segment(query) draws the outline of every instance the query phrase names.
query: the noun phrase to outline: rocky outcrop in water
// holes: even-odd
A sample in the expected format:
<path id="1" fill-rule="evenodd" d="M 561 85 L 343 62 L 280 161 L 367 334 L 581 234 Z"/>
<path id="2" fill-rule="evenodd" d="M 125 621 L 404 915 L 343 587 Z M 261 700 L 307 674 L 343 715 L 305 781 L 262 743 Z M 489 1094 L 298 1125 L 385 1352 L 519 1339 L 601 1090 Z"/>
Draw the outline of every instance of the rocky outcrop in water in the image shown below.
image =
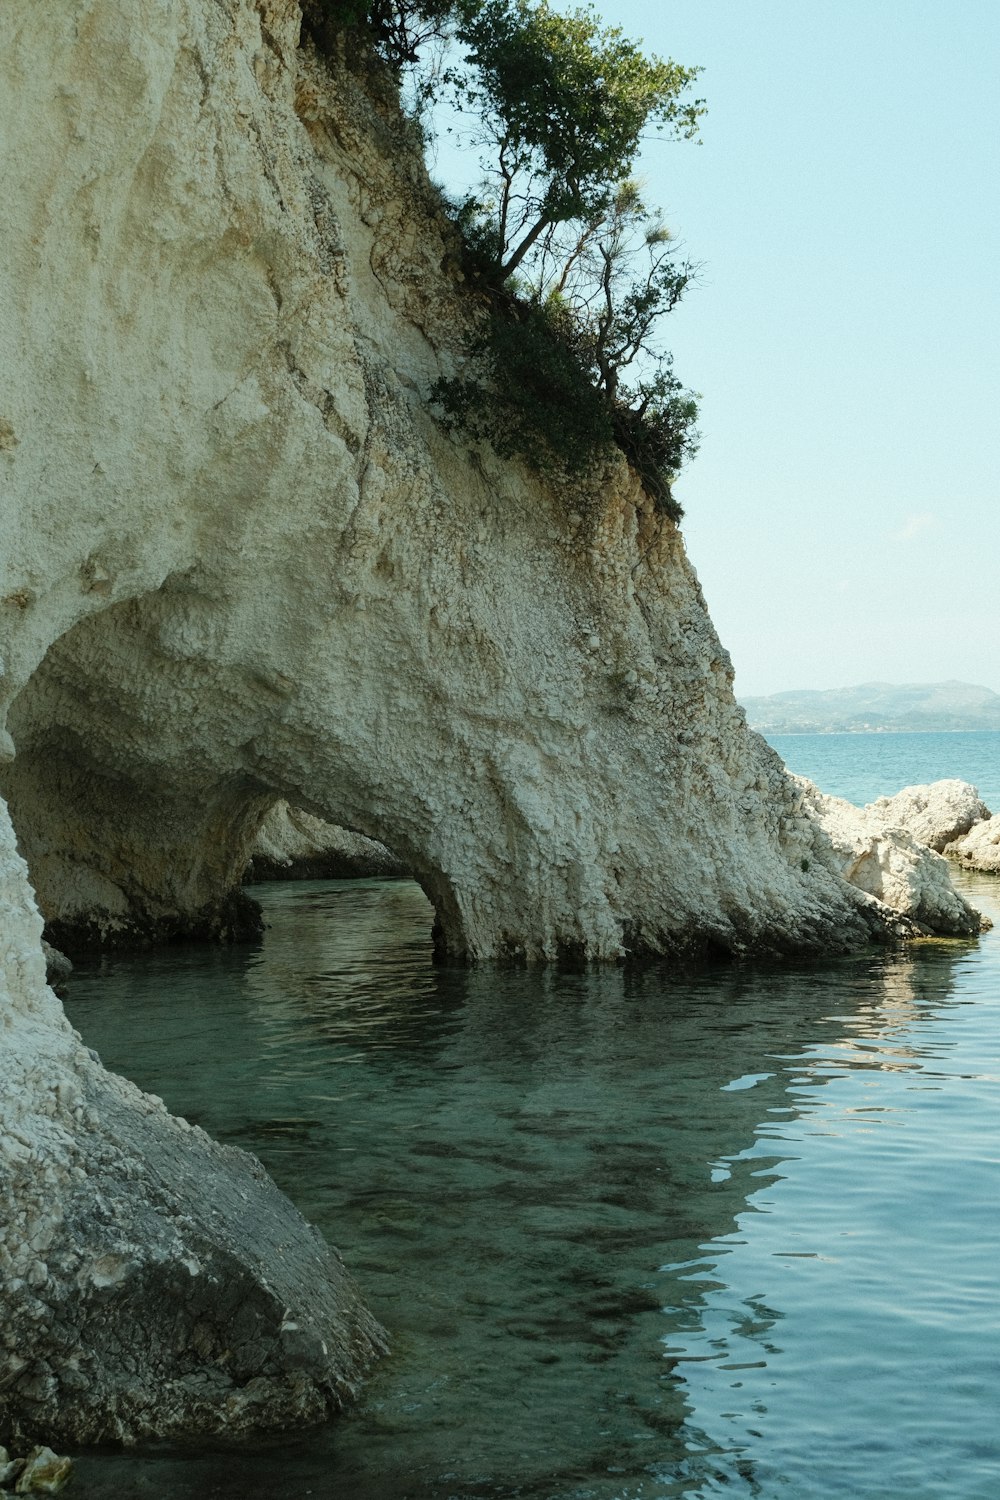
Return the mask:
<path id="1" fill-rule="evenodd" d="M 962 837 L 945 846 L 945 854 L 969 869 L 986 873 L 1000 873 L 1000 815 L 992 815 L 976 824 Z"/>
<path id="2" fill-rule="evenodd" d="M 800 790 L 733 701 L 730 671 L 675 525 L 657 511 L 621 458 L 568 491 L 440 430 L 427 406 L 429 385 L 451 369 L 470 303 L 456 271 L 455 241 L 415 150 L 414 133 L 376 83 L 300 52 L 295 0 L 8 1 L 0 10 L 3 245 L 0 420 L 0 779 L 32 885 L 2 815 L 2 1083 L 4 1424 L 78 1440 L 313 1420 L 343 1401 L 381 1341 L 340 1266 L 247 1158 L 218 1147 L 100 1068 L 71 1031 L 45 984 L 35 897 L 59 947 L 248 932 L 256 918 L 236 891 L 263 820 L 277 798 L 387 844 L 416 874 L 435 907 L 439 951 L 455 959 L 845 949 L 900 926 L 886 904 L 847 883 L 833 858 L 810 858 L 819 837 Z"/>
<path id="3" fill-rule="evenodd" d="M 927 789 L 911 788 L 894 799 L 882 799 L 861 809 L 845 800 L 824 794 L 805 778 L 794 777 L 801 790 L 801 808 L 812 834 L 809 857 L 818 859 L 859 890 L 879 900 L 913 924 L 917 932 L 969 937 L 982 930 L 983 919 L 952 887 L 947 861 L 896 819 L 901 810 L 908 811 L 924 832 L 938 826 L 942 815 L 947 823 L 956 816 L 954 789 L 963 783 L 946 783 L 939 799 L 911 795 Z M 929 804 L 939 808 L 936 817 Z"/>
<path id="4" fill-rule="evenodd" d="M 921 843 L 972 870 L 987 873 L 1000 872 L 1000 816 L 992 814 L 974 785 L 955 779 L 944 779 L 931 784 L 907 787 L 893 796 L 879 799 L 862 809 L 866 824 L 883 829 L 901 829 Z"/>
<path id="5" fill-rule="evenodd" d="M 57 1455 L 47 1446 L 37 1445 L 22 1457 L 12 1458 L 5 1447 L 0 1446 L 0 1494 L 57 1494 L 71 1476 L 73 1466 L 71 1459 Z"/>
<path id="6" fill-rule="evenodd" d="M 883 797 L 865 806 L 864 813 L 867 819 L 887 827 L 902 827 L 919 842 L 940 853 L 950 844 L 966 835 L 975 824 L 991 815 L 975 786 L 957 779 L 946 779 L 927 785 L 906 787 L 891 797 Z"/>

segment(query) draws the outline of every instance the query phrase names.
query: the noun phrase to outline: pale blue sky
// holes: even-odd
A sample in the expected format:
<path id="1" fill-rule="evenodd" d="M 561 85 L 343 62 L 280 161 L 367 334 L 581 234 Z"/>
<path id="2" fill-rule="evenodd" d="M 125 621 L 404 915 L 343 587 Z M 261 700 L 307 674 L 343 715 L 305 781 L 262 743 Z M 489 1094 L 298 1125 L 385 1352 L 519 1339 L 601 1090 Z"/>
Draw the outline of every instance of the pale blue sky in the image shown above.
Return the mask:
<path id="1" fill-rule="evenodd" d="M 680 0 L 654 6 L 631 0 L 605 0 L 600 13 L 661 55 L 705 67 L 698 89 L 709 105 L 701 146 L 653 140 L 644 163 L 648 196 L 662 206 L 691 258 L 703 263 L 702 281 L 663 328 L 680 377 L 702 395 L 702 451 L 678 483 L 688 547 L 744 694 L 839 686 L 871 679 L 905 682 L 956 677 L 1000 689 L 1000 109 L 1000 2 L 989 0 Z"/>
<path id="2" fill-rule="evenodd" d="M 689 257 L 702 264 L 701 283 L 662 328 L 679 376 L 702 395 L 702 450 L 678 482 L 687 543 L 720 635 L 734 658 L 737 694 L 832 687 L 874 679 L 901 682 L 959 678 L 1000 689 L 1000 480 L 1000 0 L 598 0 L 597 11 L 655 52 L 705 69 L 696 89 L 708 102 L 702 145 L 653 138 L 642 161 L 648 200 L 660 205 Z"/>

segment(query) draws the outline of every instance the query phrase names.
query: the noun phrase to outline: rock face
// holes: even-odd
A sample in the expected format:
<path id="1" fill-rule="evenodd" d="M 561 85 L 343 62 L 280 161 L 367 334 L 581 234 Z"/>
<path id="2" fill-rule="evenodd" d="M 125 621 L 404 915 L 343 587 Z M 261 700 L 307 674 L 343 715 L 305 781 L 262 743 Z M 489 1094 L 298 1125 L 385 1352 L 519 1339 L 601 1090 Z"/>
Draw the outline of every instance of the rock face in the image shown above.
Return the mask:
<path id="1" fill-rule="evenodd" d="M 990 873 L 1000 873 L 1000 815 L 992 815 L 974 825 L 966 834 L 945 847 L 945 854 L 970 869 Z"/>
<path id="2" fill-rule="evenodd" d="M 783 843 L 796 796 L 773 752 L 748 730 L 730 689 L 730 670 L 674 525 L 656 513 L 623 461 L 566 494 L 441 432 L 427 415 L 426 389 L 448 362 L 466 303 L 446 272 L 452 245 L 404 126 L 343 71 L 333 76 L 297 50 L 297 7 L 283 1 L 124 6 L 124 0 L 85 0 L 41 12 L 22 0 L 3 9 L 14 87 L 5 93 L 6 201 L 21 205 L 4 326 L 18 383 L 7 399 L 6 481 L 16 499 L 3 513 L 7 726 L 19 751 L 1 782 L 56 947 L 183 933 L 241 932 L 247 915 L 231 899 L 264 813 L 277 797 L 387 844 L 416 873 L 435 907 L 441 951 L 455 957 L 618 956 L 628 950 L 820 948 L 863 941 L 872 917 L 823 866 L 804 871 Z M 67 78 L 60 96 L 39 89 L 40 77 Z"/>
<path id="3" fill-rule="evenodd" d="M 886 807 L 909 809 L 922 827 L 930 817 L 928 803 L 955 809 L 947 791 L 938 799 L 907 795 L 928 789 L 909 788 L 897 798 L 882 799 L 861 809 L 845 800 L 825 795 L 805 778 L 794 777 L 801 790 L 801 809 L 812 825 L 812 854 L 852 885 L 874 897 L 915 924 L 917 931 L 967 937 L 981 931 L 984 921 L 952 887 L 947 861 L 903 826 L 885 820 Z M 965 785 L 960 782 L 944 785 L 952 787 Z"/>
<path id="4" fill-rule="evenodd" d="M 569 493 L 442 432 L 427 410 L 430 383 L 452 369 L 469 299 L 456 277 L 454 244 L 403 120 L 354 76 L 300 52 L 295 0 L 7 0 L 0 10 L 3 251 L 0 261 L 0 754 L 0 786 L 56 946 L 247 931 L 254 919 L 233 892 L 276 798 L 389 845 L 418 877 L 436 909 L 439 949 L 454 958 L 793 951 L 844 948 L 900 926 L 885 904 L 848 883 L 801 791 L 733 702 L 730 670 L 674 525 L 656 512 L 622 459 Z M 2 1080 L 4 1421 L 26 1431 L 77 1440 L 315 1418 L 346 1395 L 380 1340 L 339 1266 L 248 1160 L 183 1127 L 84 1053 L 46 988 L 33 897 L 3 814 Z"/>
<path id="5" fill-rule="evenodd" d="M 329 824 L 281 801 L 270 811 L 258 830 L 246 879 L 253 881 L 280 879 L 399 877 L 407 873 L 403 865 L 383 844 Z"/>
<path id="6" fill-rule="evenodd" d="M 905 828 L 917 841 L 940 853 L 951 843 L 968 833 L 974 824 L 991 815 L 974 785 L 955 779 L 948 779 L 927 785 L 907 787 L 891 797 L 884 797 L 866 805 L 864 812 L 869 821 L 879 822 L 885 826 Z"/>
<path id="7" fill-rule="evenodd" d="M 286 1426 L 321 1419 L 346 1401 L 385 1341 L 336 1255 L 281 1195 L 252 1156 L 212 1142 L 203 1132 L 169 1116 L 162 1103 L 105 1071 L 70 1027 L 45 983 L 40 926 L 5 812 L 0 818 L 0 1094 L 4 1118 L 0 1139 L 0 1425 L 6 1435 L 82 1443 L 173 1433 Z"/>
<path id="8" fill-rule="evenodd" d="M 277 798 L 387 844 L 419 878 L 436 909 L 440 949 L 454 957 L 616 955 L 631 950 L 826 948 L 865 940 L 874 915 L 819 863 L 805 872 L 787 844 L 796 795 L 774 754 L 748 730 L 731 694 L 731 673 L 674 525 L 656 513 L 622 460 L 568 495 L 443 433 L 427 413 L 426 390 L 451 361 L 466 302 L 448 270 L 454 249 L 404 125 L 345 72 L 331 74 L 296 49 L 298 8 L 286 0 L 181 0 L 136 11 L 121 0 L 83 0 L 42 10 L 21 0 L 5 7 L 7 276 L 4 364 L 19 376 L 5 399 L 3 555 L 7 726 L 19 751 L 1 781 L 56 946 L 246 929 L 247 915 L 231 898 L 264 814 Z"/>

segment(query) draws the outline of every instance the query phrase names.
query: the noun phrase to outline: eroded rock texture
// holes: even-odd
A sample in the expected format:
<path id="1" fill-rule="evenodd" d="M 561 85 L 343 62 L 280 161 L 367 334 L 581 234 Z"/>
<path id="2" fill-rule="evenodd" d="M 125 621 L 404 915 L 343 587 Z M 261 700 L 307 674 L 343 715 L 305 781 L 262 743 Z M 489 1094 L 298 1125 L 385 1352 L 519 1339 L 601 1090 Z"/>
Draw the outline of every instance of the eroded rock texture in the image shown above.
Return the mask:
<path id="1" fill-rule="evenodd" d="M 202 1131 L 170 1116 L 161 1102 L 105 1071 L 71 1028 L 44 982 L 41 929 L 5 812 L 0 815 L 0 1240 L 0 1425 L 6 1435 L 81 1443 L 221 1429 L 236 1432 L 319 1420 L 342 1407 L 385 1342 L 338 1257 L 300 1216 L 250 1155 L 212 1142 Z"/>
<path id="2" fill-rule="evenodd" d="M 980 796 L 977 787 L 957 779 L 943 779 L 928 785 L 909 786 L 890 797 L 883 797 L 865 807 L 864 812 L 870 821 L 882 823 L 885 827 L 904 827 L 914 838 L 939 853 L 943 853 L 947 846 L 967 834 L 973 826 L 990 816 L 990 811 Z"/>
<path id="3" fill-rule="evenodd" d="M 244 879 L 254 881 L 285 879 L 397 878 L 407 873 L 399 860 L 383 844 L 337 827 L 280 801 L 269 812 L 257 832 L 250 865 Z"/>
<path id="4" fill-rule="evenodd" d="M 436 910 L 440 950 L 454 957 L 616 957 L 628 951 L 793 951 L 843 947 L 893 929 L 895 917 L 813 852 L 817 825 L 774 753 L 748 730 L 731 694 L 731 673 L 675 527 L 655 512 L 622 459 L 569 493 L 442 432 L 427 408 L 430 383 L 452 368 L 469 307 L 450 238 L 404 122 L 349 74 L 300 53 L 295 0 L 6 0 L 0 11 L 2 173 L 0 287 L 0 750 L 11 755 L 0 780 L 45 918 L 62 945 L 245 931 L 247 912 L 231 896 L 264 816 L 277 799 L 386 844 L 418 875 Z M 43 982 L 40 934 L 22 864 L 4 845 L 3 1125 L 5 1406 L 7 1420 L 69 1439 L 313 1417 L 341 1399 L 379 1341 L 336 1263 L 247 1161 L 183 1127 L 83 1054 Z"/>
<path id="5" fill-rule="evenodd" d="M 453 361 L 456 332 L 469 312 L 452 270 L 453 245 L 403 123 L 345 72 L 331 74 L 298 52 L 295 4 L 192 0 L 141 7 L 100 0 L 39 9 L 20 0 L 3 13 L 12 87 L 4 94 L 8 291 L 5 479 L 16 499 L 3 517 L 8 725 L 20 752 L 2 780 L 42 907 L 58 945 L 243 928 L 230 895 L 265 811 L 277 798 L 387 844 L 419 877 L 436 908 L 440 948 L 452 956 L 615 956 L 629 950 L 818 948 L 861 941 L 878 918 L 819 863 L 805 871 L 786 846 L 796 798 L 775 756 L 748 730 L 730 691 L 730 670 L 674 525 L 655 513 L 622 460 L 568 494 L 443 434 L 427 412 L 428 385 Z"/>
<path id="6" fill-rule="evenodd" d="M 923 833 L 953 820 L 959 799 L 963 807 L 968 799 L 955 797 L 953 789 L 965 783 L 940 783 L 941 793 L 934 796 L 934 788 L 907 788 L 904 793 L 859 808 L 845 800 L 825 795 L 805 778 L 794 777 L 801 791 L 801 806 L 810 823 L 812 856 L 849 882 L 912 922 L 918 932 L 970 937 L 982 929 L 983 919 L 952 887 L 947 861 L 902 821 L 907 813 Z"/>
<path id="7" fill-rule="evenodd" d="M 943 780 L 924 786 L 908 787 L 892 798 L 881 799 L 864 810 L 905 828 L 916 837 L 968 869 L 992 874 L 1000 872 L 1000 815 L 993 814 L 983 801 L 976 786 L 956 780 Z"/>
<path id="8" fill-rule="evenodd" d="M 992 874 L 1000 873 L 1000 815 L 995 814 L 973 825 L 967 833 L 945 847 L 945 854 L 970 869 Z"/>

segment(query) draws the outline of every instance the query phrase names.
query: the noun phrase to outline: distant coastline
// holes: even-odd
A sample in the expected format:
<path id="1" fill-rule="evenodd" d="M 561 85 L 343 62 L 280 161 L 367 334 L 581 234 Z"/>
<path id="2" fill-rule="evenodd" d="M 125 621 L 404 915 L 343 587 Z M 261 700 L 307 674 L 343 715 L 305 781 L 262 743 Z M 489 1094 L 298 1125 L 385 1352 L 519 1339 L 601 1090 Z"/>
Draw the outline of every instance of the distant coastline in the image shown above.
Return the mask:
<path id="1" fill-rule="evenodd" d="M 766 730 L 752 723 L 748 726 L 760 734 L 773 734 L 785 736 L 801 736 L 812 737 L 822 735 L 914 734 L 948 734 L 961 735 L 965 734 L 1000 733 L 1000 726 L 947 728 L 901 726 L 897 724 L 881 726 L 861 726 L 849 728 L 808 728 L 800 727 L 788 728 L 767 726 Z"/>
<path id="2" fill-rule="evenodd" d="M 872 682 L 846 688 L 823 690 L 794 690 L 763 697 L 740 698 L 751 728 L 765 734 L 802 735 L 816 734 L 961 733 L 1000 732 L 1000 695 L 985 687 L 952 680 L 940 683 L 902 685 Z"/>

